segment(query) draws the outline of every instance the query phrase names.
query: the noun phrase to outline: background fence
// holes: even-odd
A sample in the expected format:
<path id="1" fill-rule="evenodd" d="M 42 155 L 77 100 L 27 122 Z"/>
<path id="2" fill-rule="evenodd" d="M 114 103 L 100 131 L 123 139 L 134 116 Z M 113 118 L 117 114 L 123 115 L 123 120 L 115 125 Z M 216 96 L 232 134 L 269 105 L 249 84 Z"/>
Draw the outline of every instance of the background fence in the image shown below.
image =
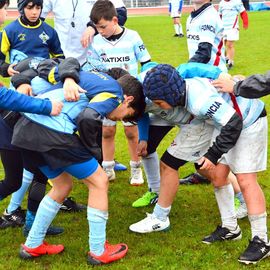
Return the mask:
<path id="1" fill-rule="evenodd" d="M 144 7 L 153 7 L 164 6 L 168 6 L 168 4 L 169 0 L 124 0 L 124 2 L 127 8 Z M 10 0 L 10 8 L 17 8 L 17 0 Z M 191 5 L 192 0 L 184 0 L 184 5 Z M 213 0 L 212 2 L 215 4 L 219 3 L 221 1 L 219 0 Z M 258 2 L 258 0 L 250 0 L 250 2 Z M 79 0 L 77 1 L 81 1 L 83 0 Z M 260 1 L 263 2 L 265 1 Z"/>

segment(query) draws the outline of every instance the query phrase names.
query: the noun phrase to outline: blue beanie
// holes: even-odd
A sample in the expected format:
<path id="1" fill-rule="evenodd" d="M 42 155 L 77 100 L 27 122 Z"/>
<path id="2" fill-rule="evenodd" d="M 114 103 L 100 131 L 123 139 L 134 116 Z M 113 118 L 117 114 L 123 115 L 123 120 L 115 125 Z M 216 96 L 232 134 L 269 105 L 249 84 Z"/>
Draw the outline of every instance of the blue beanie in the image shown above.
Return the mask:
<path id="1" fill-rule="evenodd" d="M 43 0 L 17 0 L 17 6 L 18 10 L 21 15 L 24 15 L 24 8 L 31 2 L 33 3 L 33 7 L 35 5 L 43 7 Z"/>
<path id="2" fill-rule="evenodd" d="M 183 97 L 185 96 L 186 89 L 185 86 L 185 82 L 178 73 L 175 68 L 167 64 L 160 64 L 148 71 L 143 82 L 143 89 L 145 96 L 151 100 L 161 100 L 165 101 L 170 105 L 174 107 L 180 105 Z"/>

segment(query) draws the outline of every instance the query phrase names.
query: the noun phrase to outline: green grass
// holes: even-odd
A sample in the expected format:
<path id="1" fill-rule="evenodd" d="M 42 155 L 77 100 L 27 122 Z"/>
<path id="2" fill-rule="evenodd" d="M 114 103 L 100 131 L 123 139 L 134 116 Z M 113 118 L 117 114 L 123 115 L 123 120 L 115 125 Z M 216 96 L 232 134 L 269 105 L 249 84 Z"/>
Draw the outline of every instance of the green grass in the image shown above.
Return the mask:
<path id="1" fill-rule="evenodd" d="M 144 217 L 146 212 L 151 212 L 152 207 L 137 209 L 131 208 L 131 203 L 146 190 L 146 184 L 142 187 L 131 187 L 128 182 L 129 172 L 118 172 L 116 181 L 110 184 L 109 194 L 110 202 L 110 217 L 107 228 L 108 239 L 113 243 L 122 241 L 128 244 L 130 250 L 124 260 L 98 269 L 117 269 L 121 270 L 150 269 L 163 269 L 167 270 L 180 269 L 190 270 L 195 269 L 220 269 L 224 270 L 241 269 L 270 269 L 270 259 L 266 259 L 256 266 L 241 266 L 236 259 L 246 246 L 250 237 L 249 223 L 247 219 L 241 220 L 239 223 L 243 231 L 243 237 L 242 241 L 220 243 L 209 246 L 202 244 L 200 240 L 215 228 L 220 221 L 212 187 L 208 185 L 186 186 L 180 187 L 170 215 L 171 229 L 168 233 L 155 233 L 147 235 L 132 234 L 128 230 L 128 226 Z M 8 229 L 0 232 L 0 256 L 1 260 L 0 269 L 88 269 L 86 262 L 86 253 L 88 249 L 88 226 L 85 213 L 74 214 L 60 213 L 53 223 L 65 227 L 65 233 L 58 237 L 51 237 L 46 240 L 52 243 L 63 243 L 66 248 L 64 253 L 56 256 L 40 258 L 30 262 L 21 261 L 17 256 L 20 243 L 25 242 L 20 229 Z M 179 39 L 172 37 L 174 33 L 171 18 L 167 16 L 132 17 L 128 19 L 127 27 L 137 30 L 144 41 L 154 61 L 176 65 L 187 61 L 188 57 L 185 38 Z M 248 75 L 256 73 L 264 73 L 269 69 L 270 57 L 269 50 L 270 36 L 264 28 L 270 21 L 269 12 L 249 13 L 250 21 L 250 29 L 246 31 L 242 30 L 240 40 L 236 45 L 235 67 L 231 73 Z M 119 124 L 117 136 L 116 156 L 119 161 L 128 164 L 127 146 L 123 133 L 123 128 Z M 76 181 L 72 194 L 78 201 L 86 203 L 87 199 L 87 191 L 83 184 Z M 268 203 L 270 198 L 269 172 L 259 173 L 259 180 L 265 193 Z M 172 140 L 176 130 L 166 137 L 159 148 L 159 155 L 163 152 Z M 187 165 L 179 172 L 183 176 L 194 170 L 192 165 Z M 8 198 L 1 203 L 0 212 L 8 205 Z M 185 22 L 188 15 L 184 15 L 181 21 Z M 264 100 L 269 108 L 268 96 Z"/>

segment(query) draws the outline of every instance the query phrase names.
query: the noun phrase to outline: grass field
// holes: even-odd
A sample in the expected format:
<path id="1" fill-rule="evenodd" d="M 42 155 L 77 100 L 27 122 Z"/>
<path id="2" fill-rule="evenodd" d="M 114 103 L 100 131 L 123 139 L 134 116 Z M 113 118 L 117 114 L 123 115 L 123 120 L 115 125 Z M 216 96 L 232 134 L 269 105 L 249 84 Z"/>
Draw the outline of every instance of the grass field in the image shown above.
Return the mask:
<path id="1" fill-rule="evenodd" d="M 113 243 L 122 241 L 128 244 L 129 251 L 125 259 L 119 262 L 99 268 L 104 269 L 135 270 L 140 269 L 147 270 L 208 269 L 230 270 L 235 269 L 270 269 L 270 259 L 266 259 L 256 266 L 242 266 L 237 262 L 237 258 L 247 245 L 250 235 L 249 223 L 247 219 L 238 221 L 243 231 L 243 237 L 242 241 L 218 243 L 210 246 L 202 244 L 201 239 L 210 232 L 214 230 L 219 221 L 219 216 L 214 196 L 213 189 L 210 185 L 180 186 L 179 190 L 170 215 L 171 229 L 168 233 L 155 233 L 147 235 L 132 234 L 128 230 L 128 226 L 144 217 L 146 212 L 151 212 L 152 207 L 137 209 L 131 208 L 131 203 L 146 191 L 147 186 L 137 187 L 130 187 L 128 179 L 130 171 L 117 173 L 117 179 L 114 183 L 110 183 L 109 193 L 110 203 L 110 217 L 107 228 L 108 240 Z M 86 219 L 86 213 L 59 213 L 54 223 L 65 227 L 65 233 L 58 237 L 46 238 L 51 243 L 61 243 L 65 245 L 66 249 L 63 254 L 50 257 L 46 256 L 32 261 L 21 261 L 18 257 L 19 244 L 25 241 L 20 229 L 9 229 L 0 231 L 0 270 L 27 269 L 87 269 L 86 256 L 88 249 L 88 225 Z M 169 63 L 175 66 L 181 63 L 186 62 L 188 58 L 185 38 L 180 39 L 172 37 L 174 33 L 170 16 L 150 16 L 148 17 L 132 17 L 128 19 L 127 27 L 137 30 L 140 34 L 154 61 L 162 63 Z M 263 73 L 270 69 L 270 57 L 269 50 L 270 38 L 268 26 L 270 22 L 270 12 L 255 12 L 249 13 L 250 23 L 250 29 L 241 32 L 240 40 L 236 45 L 235 67 L 230 73 L 248 75 L 256 73 Z M 123 133 L 122 127 L 118 125 L 116 156 L 118 161 L 128 164 L 127 146 Z M 87 202 L 87 191 L 83 184 L 76 182 L 72 195 L 80 202 Z M 270 193 L 269 174 L 267 171 L 259 174 L 259 181 L 263 188 L 269 207 Z M 172 140 L 176 130 L 172 131 L 167 137 L 159 148 L 159 155 L 163 152 Z M 193 166 L 187 165 L 179 173 L 184 176 L 193 170 Z M 4 211 L 8 203 L 8 198 L 0 204 L 0 212 Z M 267 96 L 264 100 L 268 111 L 270 103 Z M 188 15 L 184 15 L 181 21 L 185 22 Z"/>

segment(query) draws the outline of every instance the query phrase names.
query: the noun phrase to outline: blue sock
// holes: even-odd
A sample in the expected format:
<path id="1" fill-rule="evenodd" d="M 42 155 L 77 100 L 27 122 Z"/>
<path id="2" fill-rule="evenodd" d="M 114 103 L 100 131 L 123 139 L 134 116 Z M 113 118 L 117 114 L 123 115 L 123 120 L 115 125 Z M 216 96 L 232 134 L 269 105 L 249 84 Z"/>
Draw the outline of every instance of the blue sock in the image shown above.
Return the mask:
<path id="1" fill-rule="evenodd" d="M 87 211 L 87 217 L 89 225 L 89 243 L 90 251 L 94 254 L 98 256 L 100 256 L 104 251 L 104 246 L 106 239 L 106 225 L 108 218 L 108 211 L 102 211 L 88 206 Z"/>
<path id="2" fill-rule="evenodd" d="M 34 220 L 35 220 L 36 212 L 30 211 L 31 210 L 27 210 L 26 214 L 25 223 L 25 227 L 29 230 L 30 230 L 33 224 Z"/>
<path id="3" fill-rule="evenodd" d="M 22 184 L 19 190 L 18 190 L 12 194 L 10 202 L 7 208 L 7 212 L 10 213 L 11 213 L 14 211 L 19 207 L 20 207 L 25 194 L 29 187 L 33 179 L 33 174 L 30 172 L 24 169 L 23 174 Z"/>
<path id="4" fill-rule="evenodd" d="M 242 192 L 238 192 L 238 193 L 234 195 L 239 199 L 240 203 L 245 203 L 245 202 Z"/>
<path id="5" fill-rule="evenodd" d="M 154 208 L 153 214 L 160 220 L 162 221 L 166 221 L 167 218 L 170 212 L 171 208 L 171 206 L 167 208 L 164 208 L 162 207 L 157 203 Z"/>
<path id="6" fill-rule="evenodd" d="M 26 240 L 25 245 L 28 247 L 33 248 L 37 247 L 42 244 L 46 234 L 48 228 L 62 205 L 52 199 L 47 195 L 42 199 L 42 200 L 39 206 L 34 222 Z"/>
<path id="7" fill-rule="evenodd" d="M 142 160 L 143 165 L 144 169 L 147 179 L 149 190 L 151 190 L 153 192 L 159 193 L 160 187 L 160 185 L 159 160 L 157 152 L 153 152 L 155 153 L 150 154 L 146 157 L 143 157 Z"/>

